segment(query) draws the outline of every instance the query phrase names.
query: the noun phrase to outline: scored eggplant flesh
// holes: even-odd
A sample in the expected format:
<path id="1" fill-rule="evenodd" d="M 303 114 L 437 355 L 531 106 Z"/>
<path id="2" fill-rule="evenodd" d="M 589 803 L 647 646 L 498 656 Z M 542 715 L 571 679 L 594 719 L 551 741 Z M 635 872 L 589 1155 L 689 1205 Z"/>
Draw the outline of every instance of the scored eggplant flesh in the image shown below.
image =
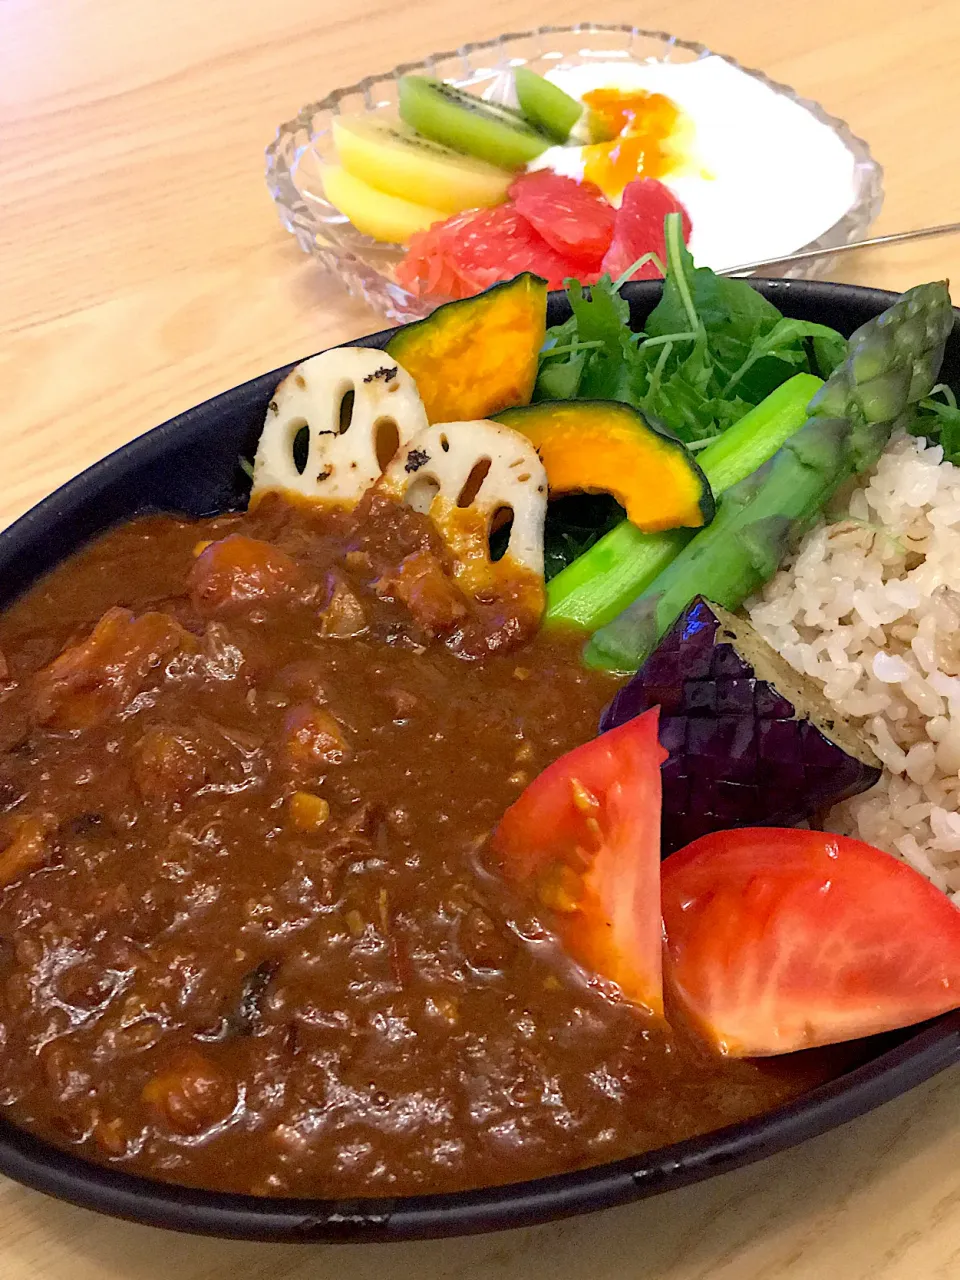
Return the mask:
<path id="1" fill-rule="evenodd" d="M 793 669 L 745 620 L 700 597 L 691 603 L 633 678 L 619 690 L 601 717 L 600 732 L 606 732 L 654 706 L 660 706 L 660 740 L 670 757 L 662 766 L 663 801 L 662 856 L 712 831 L 741 826 L 793 825 L 876 784 L 881 774 L 880 762 L 858 732 L 836 711 L 813 681 Z"/>

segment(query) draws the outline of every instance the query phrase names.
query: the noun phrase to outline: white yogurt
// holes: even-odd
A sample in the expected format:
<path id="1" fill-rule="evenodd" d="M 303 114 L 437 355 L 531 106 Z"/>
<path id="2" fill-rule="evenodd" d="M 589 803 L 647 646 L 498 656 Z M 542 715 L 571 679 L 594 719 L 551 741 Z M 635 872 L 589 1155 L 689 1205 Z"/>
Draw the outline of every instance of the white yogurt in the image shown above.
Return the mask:
<path id="1" fill-rule="evenodd" d="M 577 99 L 592 89 L 606 87 L 624 91 L 643 89 L 670 97 L 692 121 L 695 132 L 690 165 L 662 179 L 686 206 L 693 224 L 690 248 L 698 263 L 720 270 L 750 261 L 775 258 L 802 248 L 836 223 L 850 209 L 856 198 L 854 157 L 834 132 L 799 105 L 715 55 L 687 63 L 606 62 L 552 70 L 546 77 Z M 581 147 L 552 147 L 530 165 L 582 179 L 584 163 Z"/>

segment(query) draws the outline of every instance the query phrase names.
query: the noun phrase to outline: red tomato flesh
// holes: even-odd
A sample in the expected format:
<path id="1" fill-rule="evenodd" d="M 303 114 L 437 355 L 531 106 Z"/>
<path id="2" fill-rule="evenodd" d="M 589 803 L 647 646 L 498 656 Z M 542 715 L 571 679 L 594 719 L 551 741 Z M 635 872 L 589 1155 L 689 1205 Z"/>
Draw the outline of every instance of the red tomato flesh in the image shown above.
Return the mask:
<path id="1" fill-rule="evenodd" d="M 520 215 L 560 254 L 590 271 L 599 271 L 604 256 L 612 243 L 616 212 L 598 187 L 590 182 L 579 182 L 571 178 L 543 170 L 520 176 L 511 186 L 508 193 Z"/>
<path id="2" fill-rule="evenodd" d="M 602 270 L 616 280 L 644 255 L 651 252 L 656 253 L 661 262 L 665 262 L 664 217 L 669 213 L 678 211 L 681 215 L 684 242 L 688 241 L 692 227 L 691 221 L 683 205 L 664 184 L 654 179 L 636 179 L 624 188 L 621 207 L 617 212 L 612 242 L 602 261 Z M 662 278 L 654 263 L 649 262 L 628 277 L 633 280 Z"/>
<path id="3" fill-rule="evenodd" d="M 666 859 L 662 871 L 662 906 L 666 945 L 667 980 L 696 1023 L 721 1052 L 738 1057 L 775 1055 L 906 1027 L 960 1006 L 960 913 L 941 892 L 905 863 L 860 841 L 823 832 L 766 828 L 746 828 L 707 835 Z"/>
<path id="4" fill-rule="evenodd" d="M 532 891 L 539 907 L 548 909 L 550 924 L 573 959 L 583 967 L 618 985 L 625 998 L 663 1015 L 660 901 L 660 765 L 668 756 L 658 742 L 658 707 L 564 755 L 536 778 L 506 812 L 492 838 L 492 855 L 504 877 Z"/>

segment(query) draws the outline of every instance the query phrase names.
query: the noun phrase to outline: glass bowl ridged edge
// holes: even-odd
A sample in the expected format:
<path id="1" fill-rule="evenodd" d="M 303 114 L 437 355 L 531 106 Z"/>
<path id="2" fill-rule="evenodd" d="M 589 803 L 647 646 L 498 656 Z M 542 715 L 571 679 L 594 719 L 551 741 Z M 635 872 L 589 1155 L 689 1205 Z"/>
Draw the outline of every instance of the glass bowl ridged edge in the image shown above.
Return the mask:
<path id="1" fill-rule="evenodd" d="M 266 182 L 283 224 L 295 237 L 300 247 L 340 280 L 347 290 L 393 321 L 402 322 L 422 318 L 443 300 L 419 300 L 391 279 L 389 272 L 401 255 L 396 248 L 361 234 L 327 202 L 314 195 L 305 197 L 295 179 L 297 164 L 327 129 L 317 129 L 317 118 L 333 118 L 345 100 L 359 97 L 368 110 L 375 110 L 374 91 L 396 85 L 402 74 L 437 74 L 465 85 L 491 69 L 477 66 L 478 55 L 498 54 L 492 66 L 521 65 L 553 53 L 544 43 L 536 55 L 511 53 L 511 46 L 566 37 L 615 37 L 629 46 L 644 43 L 660 48 L 637 56 L 667 60 L 679 50 L 687 61 L 714 55 L 799 105 L 834 132 L 854 158 L 856 197 L 848 212 L 822 235 L 797 250 L 837 248 L 862 237 L 881 209 L 883 198 L 883 172 L 865 141 L 854 134 L 845 121 L 826 112 L 818 102 L 798 95 L 792 88 L 700 43 L 626 24 L 582 23 L 571 26 L 548 25 L 465 44 L 454 50 L 436 53 L 332 91 L 319 101 L 304 106 L 295 118 L 281 125 L 266 152 Z M 828 274 L 836 257 L 827 255 L 809 262 L 792 264 L 779 273 L 790 278 L 822 278 Z M 441 72 L 441 64 L 457 64 L 459 75 Z M 763 274 L 777 274 L 776 268 L 767 267 Z"/>

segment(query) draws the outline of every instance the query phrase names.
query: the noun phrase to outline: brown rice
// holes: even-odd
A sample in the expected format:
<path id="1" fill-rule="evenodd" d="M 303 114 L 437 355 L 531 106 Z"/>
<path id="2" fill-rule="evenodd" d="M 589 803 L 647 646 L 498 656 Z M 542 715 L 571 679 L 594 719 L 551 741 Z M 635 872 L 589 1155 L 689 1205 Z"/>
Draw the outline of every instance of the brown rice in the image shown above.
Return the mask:
<path id="1" fill-rule="evenodd" d="M 870 791 L 832 810 L 827 825 L 899 855 L 960 902 L 960 468 L 943 461 L 941 448 L 902 434 L 894 438 L 875 470 L 862 479 L 840 512 L 820 523 L 805 539 L 794 557 L 747 607 L 753 623 L 794 667 L 822 681 L 825 694 L 864 731 L 886 768 L 880 782 Z"/>

